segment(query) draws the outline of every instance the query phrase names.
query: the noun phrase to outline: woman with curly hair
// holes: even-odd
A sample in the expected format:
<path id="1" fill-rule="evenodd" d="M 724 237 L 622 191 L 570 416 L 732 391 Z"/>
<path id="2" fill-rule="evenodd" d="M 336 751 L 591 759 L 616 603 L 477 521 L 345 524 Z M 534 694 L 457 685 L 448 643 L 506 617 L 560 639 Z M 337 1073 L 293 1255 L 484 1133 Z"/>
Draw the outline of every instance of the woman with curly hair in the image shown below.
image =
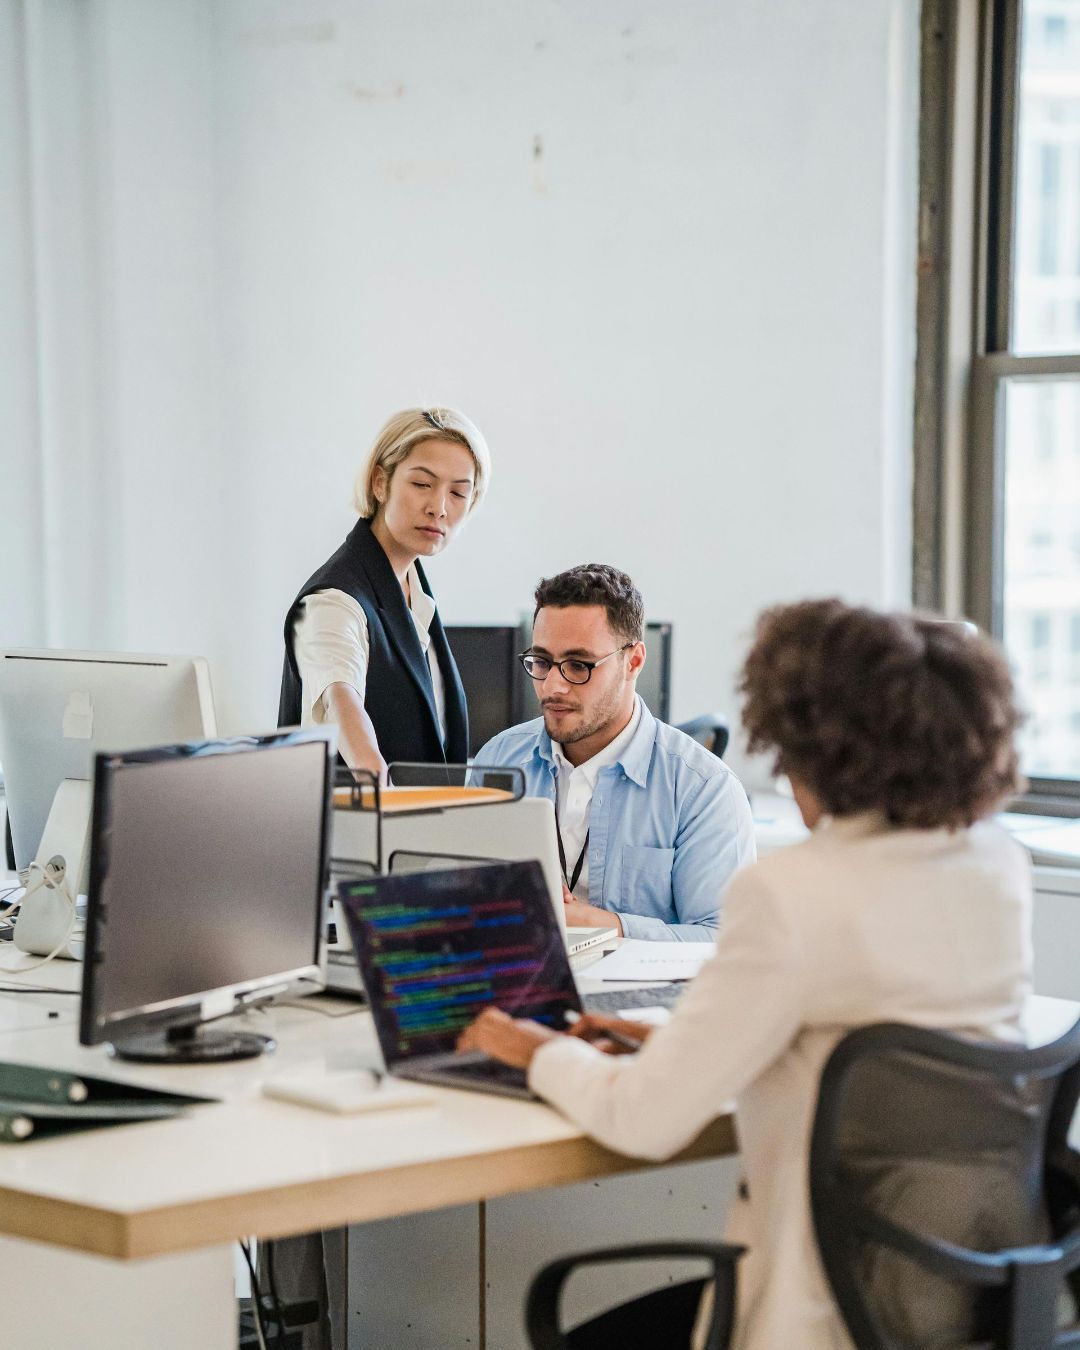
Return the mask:
<path id="1" fill-rule="evenodd" d="M 528 1069 L 531 1087 L 610 1148 L 658 1160 L 680 1151 L 734 1098 L 746 1177 L 727 1235 L 749 1247 L 740 1267 L 735 1344 L 739 1350 L 838 1350 L 851 1345 L 822 1273 L 812 1227 L 807 1179 L 810 1132 L 822 1066 L 845 1031 L 866 1023 L 896 1021 L 1002 1039 L 1017 1038 L 1020 1012 L 1031 987 L 1031 871 L 1027 854 L 988 818 L 1019 787 L 1014 735 L 1019 719 L 1007 665 L 995 645 L 963 626 L 906 614 L 882 614 L 832 599 L 780 606 L 762 615 L 742 674 L 743 718 L 751 751 L 771 753 L 791 782 L 810 837 L 739 872 L 728 887 L 717 955 L 703 969 L 668 1024 L 659 1030 L 589 1014 L 567 1035 L 489 1010 L 465 1033 L 462 1043 Z M 700 1282 L 654 1294 L 652 1330 L 644 1307 L 636 1304 L 633 1335 L 620 1328 L 620 1346 L 691 1345 Z M 613 1026 L 642 1043 L 639 1054 L 620 1058 L 605 1034 Z"/>

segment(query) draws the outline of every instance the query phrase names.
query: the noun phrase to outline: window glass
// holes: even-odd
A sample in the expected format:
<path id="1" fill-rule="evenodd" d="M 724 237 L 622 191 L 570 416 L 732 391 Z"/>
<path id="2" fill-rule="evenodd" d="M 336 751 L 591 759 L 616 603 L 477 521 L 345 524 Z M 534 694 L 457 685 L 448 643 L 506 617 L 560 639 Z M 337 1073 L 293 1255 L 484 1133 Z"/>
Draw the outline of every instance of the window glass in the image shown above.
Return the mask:
<path id="1" fill-rule="evenodd" d="M 1080 351 L 1080 0 L 1025 0 L 1022 16 L 1020 66 L 1012 350 L 1019 354 L 1048 354 Z"/>
<path id="2" fill-rule="evenodd" d="M 1029 719 L 1022 733 L 1022 759 L 1026 773 L 1036 777 L 1080 778 L 1080 540 L 1077 531 L 1080 520 L 1080 377 L 1010 379 L 1005 385 L 1005 503 L 1003 635 Z"/>

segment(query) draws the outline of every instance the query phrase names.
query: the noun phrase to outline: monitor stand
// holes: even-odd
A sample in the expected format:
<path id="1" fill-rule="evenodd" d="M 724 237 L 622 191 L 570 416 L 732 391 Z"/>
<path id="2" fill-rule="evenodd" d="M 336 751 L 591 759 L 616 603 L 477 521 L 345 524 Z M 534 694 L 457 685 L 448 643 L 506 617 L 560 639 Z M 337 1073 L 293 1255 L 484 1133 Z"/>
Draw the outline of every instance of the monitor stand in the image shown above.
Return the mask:
<path id="1" fill-rule="evenodd" d="M 160 1063 L 197 1063 L 220 1062 L 253 1058 L 277 1047 L 272 1037 L 250 1032 L 207 1030 L 203 1024 L 193 1023 L 129 1037 L 112 1043 L 112 1053 L 116 1058 L 137 1062 Z"/>
<path id="2" fill-rule="evenodd" d="M 15 926 L 14 944 L 22 952 L 43 957 L 50 956 L 82 961 L 84 953 L 84 910 L 78 899 L 86 890 L 89 832 L 92 807 L 92 783 L 82 780 L 66 779 L 58 786 L 30 875 L 29 882 Z"/>

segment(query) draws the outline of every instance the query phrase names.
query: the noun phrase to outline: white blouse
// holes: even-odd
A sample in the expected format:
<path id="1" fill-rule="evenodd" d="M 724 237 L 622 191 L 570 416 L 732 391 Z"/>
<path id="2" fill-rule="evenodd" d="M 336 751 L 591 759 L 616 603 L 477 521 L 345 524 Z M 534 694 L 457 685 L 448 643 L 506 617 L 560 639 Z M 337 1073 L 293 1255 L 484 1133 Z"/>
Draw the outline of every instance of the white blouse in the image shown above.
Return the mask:
<path id="1" fill-rule="evenodd" d="M 294 654 L 302 683 L 301 725 L 322 725 L 327 719 L 326 693 L 331 684 L 339 682 L 351 686 L 363 700 L 365 694 L 370 648 L 366 615 L 354 598 L 336 588 L 312 592 L 300 604 L 293 628 Z M 434 601 L 423 588 L 414 563 L 408 573 L 411 616 L 431 673 L 441 741 L 445 744 L 446 730 L 445 687 L 439 663 L 431 642 L 430 627 L 436 613 Z"/>

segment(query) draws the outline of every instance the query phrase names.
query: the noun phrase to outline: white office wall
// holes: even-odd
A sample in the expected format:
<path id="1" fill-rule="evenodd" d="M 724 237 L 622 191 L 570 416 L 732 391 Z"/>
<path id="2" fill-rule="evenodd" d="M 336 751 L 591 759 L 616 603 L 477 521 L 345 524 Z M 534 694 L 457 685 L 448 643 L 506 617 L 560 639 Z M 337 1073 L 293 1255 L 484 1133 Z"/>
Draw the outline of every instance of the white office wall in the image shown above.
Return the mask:
<path id="1" fill-rule="evenodd" d="M 207 653 L 227 730 L 274 721 L 284 609 L 301 581 L 345 533 L 351 475 L 383 417 L 415 401 L 457 402 L 485 428 L 495 460 L 494 486 L 480 513 L 431 573 L 447 620 L 503 622 L 526 606 L 536 577 L 581 560 L 611 560 L 635 575 L 651 616 L 675 622 L 674 716 L 733 706 L 732 677 L 754 612 L 774 600 L 821 592 L 902 604 L 908 596 L 910 438 L 914 303 L 918 0 L 591 0 L 364 0 L 2 0 L 0 170 L 28 186 L 0 211 L 2 324 L 5 510 L 51 516 L 46 539 L 5 562 L 0 639 Z"/>

